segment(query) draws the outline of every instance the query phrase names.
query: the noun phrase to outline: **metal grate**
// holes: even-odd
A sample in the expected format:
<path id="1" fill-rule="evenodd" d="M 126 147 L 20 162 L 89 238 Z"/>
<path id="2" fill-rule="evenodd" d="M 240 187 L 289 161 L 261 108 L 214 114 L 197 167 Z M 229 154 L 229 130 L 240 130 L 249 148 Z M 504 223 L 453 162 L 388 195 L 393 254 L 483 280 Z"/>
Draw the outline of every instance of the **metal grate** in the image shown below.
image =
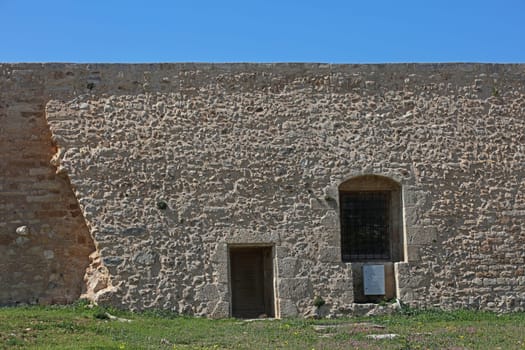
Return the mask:
<path id="1" fill-rule="evenodd" d="M 341 204 L 341 225 L 342 231 L 341 235 L 342 255 L 343 261 L 357 261 L 380 260 L 390 259 L 390 192 L 386 191 L 357 191 L 353 192 L 341 192 L 340 196 Z"/>

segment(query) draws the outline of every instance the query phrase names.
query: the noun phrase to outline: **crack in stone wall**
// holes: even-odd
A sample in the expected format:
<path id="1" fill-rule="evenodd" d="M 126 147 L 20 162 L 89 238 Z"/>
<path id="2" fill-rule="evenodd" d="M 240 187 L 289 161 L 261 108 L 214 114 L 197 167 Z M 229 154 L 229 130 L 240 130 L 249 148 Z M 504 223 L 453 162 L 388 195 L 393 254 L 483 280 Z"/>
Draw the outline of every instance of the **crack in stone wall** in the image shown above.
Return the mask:
<path id="1" fill-rule="evenodd" d="M 86 267 L 82 287 L 82 292 L 80 296 L 77 295 L 74 299 L 68 300 L 71 302 L 77 298 L 86 299 L 96 303 L 99 300 L 104 300 L 105 295 L 110 294 L 114 291 L 108 269 L 103 263 L 100 257 L 100 253 L 96 243 L 90 233 L 89 222 L 85 220 L 84 215 L 80 213 L 81 219 L 85 224 L 85 231 L 93 245 L 94 250 L 89 256 L 90 265 Z M 63 150 L 57 146 L 55 138 L 52 140 L 56 151 L 52 157 L 50 163 L 52 166 L 56 168 L 56 174 L 68 182 L 68 186 L 74 193 L 74 188 L 71 184 L 67 171 L 60 163 L 60 160 L 63 154 Z"/>

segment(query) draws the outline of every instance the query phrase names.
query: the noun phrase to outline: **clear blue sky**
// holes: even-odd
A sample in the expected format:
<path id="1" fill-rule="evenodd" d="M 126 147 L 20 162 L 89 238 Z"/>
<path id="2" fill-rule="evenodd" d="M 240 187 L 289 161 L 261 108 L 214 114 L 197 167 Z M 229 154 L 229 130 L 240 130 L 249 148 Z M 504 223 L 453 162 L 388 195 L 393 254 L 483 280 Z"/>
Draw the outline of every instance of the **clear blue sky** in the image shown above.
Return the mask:
<path id="1" fill-rule="evenodd" d="M 161 0 L 138 1 L 132 0 L 0 0 L 0 62 L 313 62 L 346 63 L 407 62 L 505 62 L 525 63 L 525 0 L 416 0 L 316 0 L 280 0 L 214 0 Z"/>

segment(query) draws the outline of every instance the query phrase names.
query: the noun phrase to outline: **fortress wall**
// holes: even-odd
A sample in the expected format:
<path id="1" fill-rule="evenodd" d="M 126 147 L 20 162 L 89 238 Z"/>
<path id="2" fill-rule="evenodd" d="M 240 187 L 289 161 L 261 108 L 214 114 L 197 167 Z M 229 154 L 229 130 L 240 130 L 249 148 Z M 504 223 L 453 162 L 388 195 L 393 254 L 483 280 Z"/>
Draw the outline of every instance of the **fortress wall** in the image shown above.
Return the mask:
<path id="1" fill-rule="evenodd" d="M 93 238 L 97 248 L 88 271 L 86 293 L 99 301 L 136 309 L 158 307 L 198 315 L 229 316 L 231 294 L 228 272 L 228 247 L 234 244 L 273 245 L 275 257 L 275 297 L 278 316 L 310 314 L 314 296 L 323 296 L 332 315 L 351 312 L 353 298 L 351 265 L 341 262 L 337 185 L 355 175 L 374 174 L 390 177 L 402 185 L 405 227 L 404 262 L 396 263 L 398 296 L 411 305 L 516 310 L 525 307 L 524 237 L 525 227 L 524 163 L 525 125 L 525 66 L 460 64 L 440 65 L 325 65 L 291 64 L 265 65 L 205 65 L 178 64 L 163 65 L 2 65 L 2 127 L 2 140 L 12 151 L 2 164 L 1 223 L 2 279 L 15 282 L 15 273 L 22 283 L 0 289 L 1 303 L 13 302 L 12 294 L 27 302 L 49 294 L 49 288 L 30 279 L 39 274 L 48 284 L 56 267 L 36 262 L 51 249 L 57 266 L 72 259 L 63 251 L 84 249 L 74 254 L 80 263 L 71 271 L 76 277 L 64 283 L 72 288 L 83 275 Z M 43 193 L 56 208 L 57 214 L 34 217 L 44 203 L 30 204 L 29 196 L 42 182 L 30 164 L 16 163 L 21 155 L 32 155 L 48 173 L 55 192 Z M 22 173 L 32 176 L 18 197 L 12 198 L 8 190 Z M 80 243 L 65 239 L 43 244 L 47 226 L 63 238 L 75 236 Z M 22 122 L 25 110 L 32 112 L 37 129 L 29 129 Z M 26 225 L 32 238 L 21 243 L 15 228 Z M 33 135 L 42 135 L 31 151 L 25 151 L 22 145 Z M 83 214 L 73 218 L 76 209 L 68 178 Z M 48 100 L 47 115 L 53 141 L 45 123 L 43 107 Z M 49 164 L 55 142 L 58 148 L 55 166 Z M 26 207 L 15 216 L 11 210 L 18 206 Z M 68 229 L 71 220 L 80 225 Z M 157 208 L 164 201 L 168 209 Z"/>

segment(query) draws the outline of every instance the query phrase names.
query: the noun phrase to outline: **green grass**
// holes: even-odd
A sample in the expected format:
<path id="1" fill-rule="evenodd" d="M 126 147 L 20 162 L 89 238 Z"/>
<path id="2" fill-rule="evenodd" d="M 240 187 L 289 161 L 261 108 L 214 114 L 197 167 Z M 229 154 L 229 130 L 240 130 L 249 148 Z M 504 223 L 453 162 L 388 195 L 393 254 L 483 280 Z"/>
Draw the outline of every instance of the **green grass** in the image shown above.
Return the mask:
<path id="1" fill-rule="evenodd" d="M 104 310 L 80 304 L 72 306 L 0 308 L 0 349 L 32 348 L 39 349 L 278 349 L 494 349 L 525 349 L 525 313 L 499 315 L 492 313 L 459 310 L 453 312 L 431 311 L 411 311 L 389 316 L 327 320 L 310 320 L 298 319 L 245 321 L 233 319 L 215 320 L 177 316 L 166 312 L 149 312 L 140 314 L 111 310 L 113 315 L 133 320 L 129 323 L 104 319 Z M 384 333 L 398 334 L 396 338 L 389 340 L 371 340 L 366 335 Z"/>

